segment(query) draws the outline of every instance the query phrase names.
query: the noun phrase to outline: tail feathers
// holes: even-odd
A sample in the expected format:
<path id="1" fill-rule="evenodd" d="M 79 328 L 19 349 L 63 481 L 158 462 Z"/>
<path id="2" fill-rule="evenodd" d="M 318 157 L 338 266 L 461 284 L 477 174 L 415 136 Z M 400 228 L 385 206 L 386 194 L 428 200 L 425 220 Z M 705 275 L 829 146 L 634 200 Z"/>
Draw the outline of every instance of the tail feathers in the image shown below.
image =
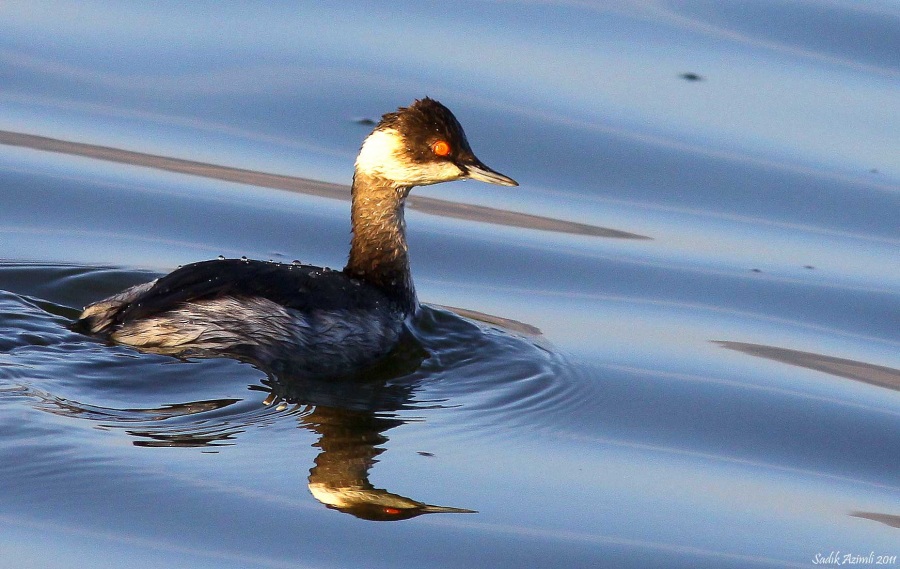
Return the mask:
<path id="1" fill-rule="evenodd" d="M 105 336 L 112 332 L 116 321 L 116 316 L 126 303 L 109 299 L 88 306 L 84 310 L 77 321 L 73 325 L 74 330 L 82 333 Z"/>
<path id="2" fill-rule="evenodd" d="M 78 332 L 94 335 L 107 336 L 114 332 L 119 324 L 118 317 L 121 311 L 152 287 L 156 280 L 150 282 L 134 286 L 120 293 L 87 306 L 77 320 L 72 324 L 72 329 Z"/>

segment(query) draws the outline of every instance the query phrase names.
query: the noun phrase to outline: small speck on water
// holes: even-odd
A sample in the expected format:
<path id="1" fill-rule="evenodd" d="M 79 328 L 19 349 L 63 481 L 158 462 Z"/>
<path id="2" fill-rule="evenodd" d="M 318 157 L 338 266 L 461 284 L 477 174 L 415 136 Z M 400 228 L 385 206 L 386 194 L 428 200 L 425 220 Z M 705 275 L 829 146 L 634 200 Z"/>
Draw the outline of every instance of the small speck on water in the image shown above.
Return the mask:
<path id="1" fill-rule="evenodd" d="M 370 118 L 366 117 L 359 117 L 351 120 L 356 124 L 364 126 L 371 126 L 376 124 L 376 121 Z"/>
<path id="2" fill-rule="evenodd" d="M 430 457 L 434 457 L 435 455 L 433 453 L 424 451 L 418 451 L 417 454 L 421 455 L 419 456 Z"/>
<path id="3" fill-rule="evenodd" d="M 679 78 L 689 81 L 695 82 L 702 81 L 706 78 L 696 73 L 688 72 L 679 74 Z"/>
<path id="4" fill-rule="evenodd" d="M 754 268 L 750 270 L 755 273 L 762 273 L 762 270 L 758 268 Z"/>
<path id="5" fill-rule="evenodd" d="M 816 269 L 815 268 L 815 266 L 811 265 L 804 265 L 804 268 L 810 270 Z"/>

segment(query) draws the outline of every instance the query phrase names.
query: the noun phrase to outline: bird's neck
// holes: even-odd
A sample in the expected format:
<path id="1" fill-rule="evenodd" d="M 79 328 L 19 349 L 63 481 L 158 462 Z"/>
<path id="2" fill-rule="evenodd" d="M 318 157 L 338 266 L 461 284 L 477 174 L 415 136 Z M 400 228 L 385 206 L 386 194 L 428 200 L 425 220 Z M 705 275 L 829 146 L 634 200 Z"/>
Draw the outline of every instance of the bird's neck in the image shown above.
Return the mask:
<path id="1" fill-rule="evenodd" d="M 416 299 L 410 272 L 404 220 L 404 202 L 409 190 L 383 178 L 357 171 L 353 177 L 351 219 L 353 231 L 349 258 L 345 271 L 350 275 L 365 281 L 379 288 L 402 305 L 404 309 L 411 312 L 415 309 Z"/>

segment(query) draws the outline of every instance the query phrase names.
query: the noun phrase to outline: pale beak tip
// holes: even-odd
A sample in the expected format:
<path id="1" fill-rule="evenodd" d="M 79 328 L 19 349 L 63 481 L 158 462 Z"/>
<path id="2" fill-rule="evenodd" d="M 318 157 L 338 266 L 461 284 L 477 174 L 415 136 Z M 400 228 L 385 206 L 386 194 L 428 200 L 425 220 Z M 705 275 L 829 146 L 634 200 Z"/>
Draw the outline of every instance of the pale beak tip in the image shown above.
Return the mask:
<path id="1" fill-rule="evenodd" d="M 479 162 L 479 163 L 467 165 L 466 174 L 467 178 L 493 184 L 513 187 L 520 185 L 514 179 L 499 173 Z"/>

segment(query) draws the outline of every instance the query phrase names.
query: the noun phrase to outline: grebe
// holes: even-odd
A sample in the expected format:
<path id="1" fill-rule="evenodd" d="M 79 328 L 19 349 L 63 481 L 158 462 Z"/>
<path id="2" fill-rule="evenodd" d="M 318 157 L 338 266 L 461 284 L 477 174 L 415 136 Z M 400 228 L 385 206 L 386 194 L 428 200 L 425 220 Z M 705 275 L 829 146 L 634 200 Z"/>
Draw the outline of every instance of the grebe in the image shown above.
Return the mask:
<path id="1" fill-rule="evenodd" d="M 247 360 L 267 367 L 288 365 L 293 373 L 322 376 L 351 373 L 386 355 L 400 339 L 406 320 L 415 314 L 418 304 L 409 268 L 403 205 L 412 187 L 468 178 L 506 186 L 518 186 L 516 181 L 487 167 L 473 154 L 463 130 L 451 111 L 435 100 L 426 97 L 383 117 L 362 145 L 355 164 L 351 209 L 352 237 L 348 263 L 341 272 L 313 266 L 234 259 L 211 260 L 190 264 L 154 281 L 139 285 L 86 307 L 75 324 L 77 330 L 147 351 L 183 356 L 227 356 Z"/>

